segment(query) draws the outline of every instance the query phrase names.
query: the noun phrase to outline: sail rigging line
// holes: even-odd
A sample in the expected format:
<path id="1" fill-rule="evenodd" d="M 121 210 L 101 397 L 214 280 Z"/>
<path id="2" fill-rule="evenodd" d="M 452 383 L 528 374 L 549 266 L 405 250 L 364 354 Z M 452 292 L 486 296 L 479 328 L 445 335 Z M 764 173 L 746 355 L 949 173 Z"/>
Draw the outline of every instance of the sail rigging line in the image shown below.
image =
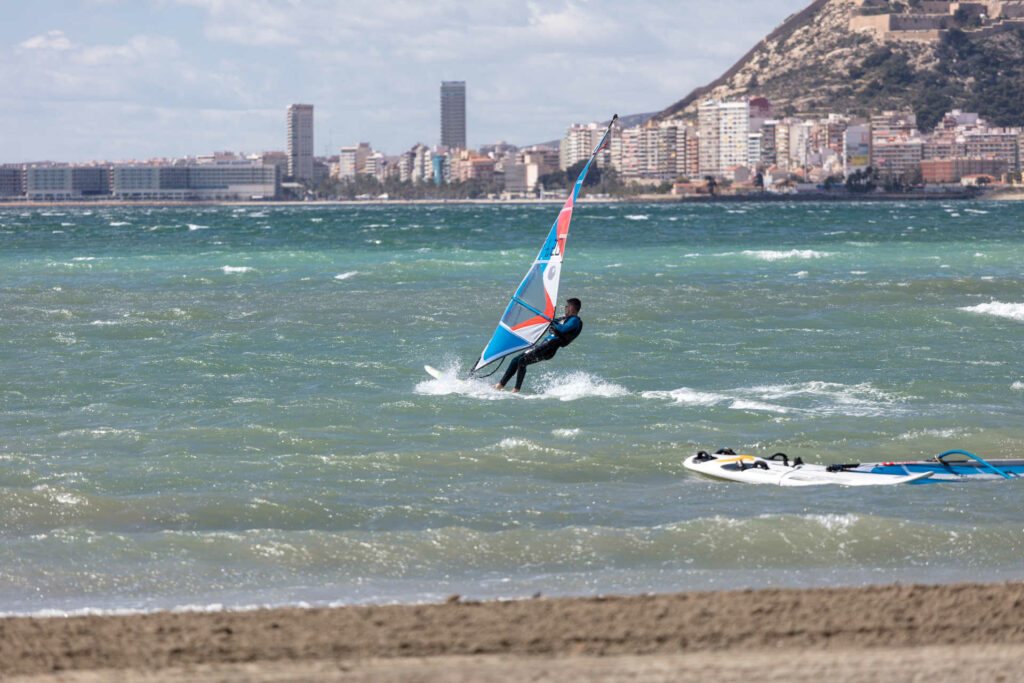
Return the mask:
<path id="1" fill-rule="evenodd" d="M 609 123 L 579 175 L 537 256 L 518 287 L 513 294 L 495 330 L 476 363 L 468 374 L 472 377 L 482 368 L 509 355 L 533 346 L 543 335 L 554 320 L 563 255 L 574 208 L 588 171 L 600 152 L 608 147 L 613 127 L 618 117 L 616 113 Z"/>

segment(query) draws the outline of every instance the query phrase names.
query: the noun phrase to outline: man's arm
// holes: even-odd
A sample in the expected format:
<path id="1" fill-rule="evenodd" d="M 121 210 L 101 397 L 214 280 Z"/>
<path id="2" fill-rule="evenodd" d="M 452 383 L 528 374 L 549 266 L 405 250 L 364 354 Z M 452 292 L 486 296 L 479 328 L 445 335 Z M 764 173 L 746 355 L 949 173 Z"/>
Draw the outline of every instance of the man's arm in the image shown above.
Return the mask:
<path id="1" fill-rule="evenodd" d="M 551 323 L 551 330 L 560 340 L 564 340 L 566 334 L 577 330 L 582 325 L 580 320 L 577 316 L 573 316 L 561 319 L 564 321 L 559 323 L 557 319 Z"/>

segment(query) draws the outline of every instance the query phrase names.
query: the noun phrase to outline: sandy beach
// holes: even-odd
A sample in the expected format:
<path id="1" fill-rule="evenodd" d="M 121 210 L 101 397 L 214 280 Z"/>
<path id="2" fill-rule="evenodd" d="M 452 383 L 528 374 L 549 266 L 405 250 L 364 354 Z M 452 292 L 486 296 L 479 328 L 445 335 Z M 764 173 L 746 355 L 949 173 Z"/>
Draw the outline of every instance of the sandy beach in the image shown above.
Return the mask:
<path id="1" fill-rule="evenodd" d="M 298 609 L 294 608 L 205 613 L 194 612 L 45 618 L 7 618 L 0 621 L 0 677 L 11 680 L 60 681 L 136 680 L 167 681 L 191 680 L 486 681 L 523 680 L 539 681 L 796 680 L 1022 680 L 1019 663 L 1024 653 L 1024 583 L 900 585 L 826 589 L 769 589 L 623 597 L 549 598 L 503 602 L 467 602 L 453 596 L 445 604 Z"/>

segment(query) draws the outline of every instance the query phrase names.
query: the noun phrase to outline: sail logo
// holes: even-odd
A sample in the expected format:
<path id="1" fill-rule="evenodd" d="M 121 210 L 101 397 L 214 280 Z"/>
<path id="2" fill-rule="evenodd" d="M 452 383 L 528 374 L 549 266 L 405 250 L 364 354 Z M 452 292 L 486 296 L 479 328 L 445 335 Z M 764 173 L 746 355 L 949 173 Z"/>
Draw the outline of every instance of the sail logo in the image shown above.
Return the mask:
<path id="1" fill-rule="evenodd" d="M 556 281 L 558 274 L 558 266 L 555 264 L 550 264 L 546 270 L 545 275 L 545 279 L 550 282 Z"/>

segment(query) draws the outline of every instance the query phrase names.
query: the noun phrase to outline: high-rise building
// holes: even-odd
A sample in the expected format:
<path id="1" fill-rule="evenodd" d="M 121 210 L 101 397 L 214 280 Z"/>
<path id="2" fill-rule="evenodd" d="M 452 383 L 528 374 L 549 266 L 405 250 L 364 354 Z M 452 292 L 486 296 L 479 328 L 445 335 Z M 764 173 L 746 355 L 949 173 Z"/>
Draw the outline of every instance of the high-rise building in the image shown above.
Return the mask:
<path id="1" fill-rule="evenodd" d="M 698 108 L 698 116 L 700 140 L 700 175 L 720 176 L 730 167 L 750 164 L 748 158 L 750 106 L 747 100 L 725 102 L 714 100 L 709 100 L 701 103 Z"/>
<path id="2" fill-rule="evenodd" d="M 313 160 L 314 152 L 313 115 L 313 105 L 303 104 L 291 104 L 287 110 L 287 139 L 288 173 L 295 181 L 314 180 Z"/>
<path id="3" fill-rule="evenodd" d="M 466 114 L 465 81 L 443 81 L 440 87 L 441 145 L 453 149 L 466 149 Z"/>

